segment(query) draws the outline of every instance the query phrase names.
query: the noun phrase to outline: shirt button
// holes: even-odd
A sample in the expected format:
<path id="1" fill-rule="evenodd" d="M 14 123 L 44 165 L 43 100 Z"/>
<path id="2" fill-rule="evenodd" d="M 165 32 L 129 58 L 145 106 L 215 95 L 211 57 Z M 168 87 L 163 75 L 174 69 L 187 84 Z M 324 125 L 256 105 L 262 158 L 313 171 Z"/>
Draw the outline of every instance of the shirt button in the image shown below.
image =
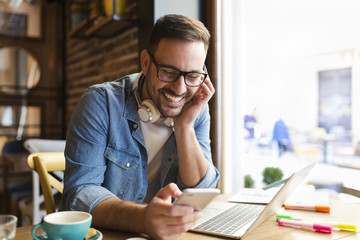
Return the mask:
<path id="1" fill-rule="evenodd" d="M 138 127 L 137 124 L 133 124 L 133 128 L 136 129 Z"/>
<path id="2" fill-rule="evenodd" d="M 144 197 L 138 197 L 138 200 L 140 200 Z"/>
<path id="3" fill-rule="evenodd" d="M 130 167 L 130 163 L 126 163 L 126 167 Z"/>
<path id="4" fill-rule="evenodd" d="M 145 165 L 143 165 L 143 169 L 145 169 Z"/>

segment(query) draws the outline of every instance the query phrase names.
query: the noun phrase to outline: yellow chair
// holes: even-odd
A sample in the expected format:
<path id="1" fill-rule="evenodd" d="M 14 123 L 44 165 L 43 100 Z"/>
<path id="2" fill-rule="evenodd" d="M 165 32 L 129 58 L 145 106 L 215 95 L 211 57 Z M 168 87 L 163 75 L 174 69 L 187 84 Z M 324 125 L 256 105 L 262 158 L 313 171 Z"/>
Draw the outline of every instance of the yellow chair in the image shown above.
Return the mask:
<path id="1" fill-rule="evenodd" d="M 65 171 L 65 161 L 64 152 L 39 152 L 37 153 L 33 153 L 28 156 L 27 162 L 30 168 L 36 171 L 39 175 L 41 188 L 44 196 L 45 208 L 47 214 L 55 212 L 56 210 L 55 202 L 52 190 L 52 187 L 59 191 L 61 194 L 63 191 L 63 184 L 53 176 L 49 174 L 49 172 L 56 171 Z"/>

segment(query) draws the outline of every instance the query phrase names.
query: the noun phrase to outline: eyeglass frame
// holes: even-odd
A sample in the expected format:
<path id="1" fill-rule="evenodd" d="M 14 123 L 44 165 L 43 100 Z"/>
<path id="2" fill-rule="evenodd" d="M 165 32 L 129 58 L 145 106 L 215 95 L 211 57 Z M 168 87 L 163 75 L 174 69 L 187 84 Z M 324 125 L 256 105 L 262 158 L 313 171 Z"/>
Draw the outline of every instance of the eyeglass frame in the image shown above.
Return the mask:
<path id="1" fill-rule="evenodd" d="M 160 81 L 168 83 L 172 83 L 175 82 L 182 76 L 184 77 L 184 82 L 187 86 L 192 87 L 197 87 L 203 84 L 206 79 L 208 75 L 207 73 L 202 73 L 194 71 L 189 72 L 185 72 L 178 69 L 174 67 L 163 65 L 158 64 L 155 59 L 153 54 L 148 50 L 147 51 L 151 60 L 154 64 L 157 69 L 157 77 Z M 159 78 L 159 71 L 161 67 L 173 69 L 178 72 L 179 72 L 175 80 L 171 81 L 165 81 Z M 195 85 L 189 85 L 186 80 L 186 75 L 190 73 L 198 73 L 204 76 L 204 77 L 203 81 L 199 84 Z M 206 70 L 206 67 L 205 64 L 203 69 Z"/>

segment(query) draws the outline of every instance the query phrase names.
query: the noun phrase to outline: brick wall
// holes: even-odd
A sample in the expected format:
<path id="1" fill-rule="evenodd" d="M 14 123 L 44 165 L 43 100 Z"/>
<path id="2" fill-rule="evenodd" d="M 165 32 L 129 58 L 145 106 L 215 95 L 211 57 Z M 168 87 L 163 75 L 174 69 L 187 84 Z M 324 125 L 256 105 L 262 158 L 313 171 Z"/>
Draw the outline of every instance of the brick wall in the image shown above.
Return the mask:
<path id="1" fill-rule="evenodd" d="M 67 38 L 66 49 L 65 78 L 66 76 L 65 93 L 65 121 L 66 129 L 69 122 L 77 102 L 87 87 L 96 84 L 114 80 L 125 75 L 139 71 L 139 59 L 138 28 L 135 24 L 130 27 L 111 37 L 101 38 L 92 37 L 86 38 Z M 132 5 L 129 11 L 134 11 L 134 5 Z"/>

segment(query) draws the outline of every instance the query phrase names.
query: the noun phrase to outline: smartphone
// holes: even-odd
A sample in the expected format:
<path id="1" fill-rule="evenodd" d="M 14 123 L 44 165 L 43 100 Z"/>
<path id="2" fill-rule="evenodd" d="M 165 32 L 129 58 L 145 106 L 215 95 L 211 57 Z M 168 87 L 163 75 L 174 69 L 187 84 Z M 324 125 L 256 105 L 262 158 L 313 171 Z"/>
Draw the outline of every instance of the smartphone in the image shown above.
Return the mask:
<path id="1" fill-rule="evenodd" d="M 218 195 L 220 194 L 220 190 L 219 189 L 209 188 L 189 188 L 183 190 L 183 194 L 175 201 L 175 204 L 180 205 L 187 205 L 192 207 L 196 210 L 200 211 L 201 210 L 208 204 Z"/>

